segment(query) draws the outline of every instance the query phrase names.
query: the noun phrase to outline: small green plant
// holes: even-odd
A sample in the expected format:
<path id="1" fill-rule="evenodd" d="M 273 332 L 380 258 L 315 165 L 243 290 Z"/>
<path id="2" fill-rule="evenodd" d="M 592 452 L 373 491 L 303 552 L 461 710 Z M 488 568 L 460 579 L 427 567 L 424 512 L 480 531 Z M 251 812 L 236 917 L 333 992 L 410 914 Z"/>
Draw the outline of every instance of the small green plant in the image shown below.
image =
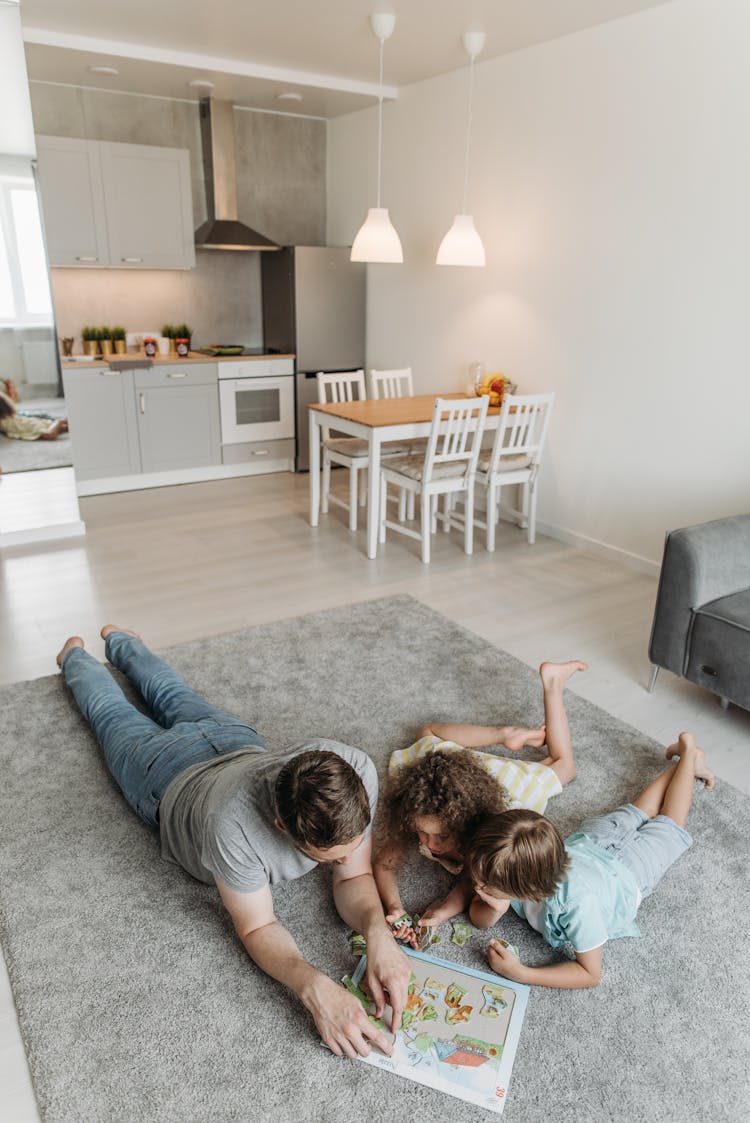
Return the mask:
<path id="1" fill-rule="evenodd" d="M 192 328 L 184 323 L 174 327 L 175 336 L 173 337 L 180 339 L 185 339 L 190 340 L 192 336 Z"/>
<path id="2" fill-rule="evenodd" d="M 107 326 L 102 326 L 96 330 L 98 330 L 97 338 L 101 341 L 106 340 L 112 340 L 111 329 Z"/>
<path id="3" fill-rule="evenodd" d="M 177 334 L 177 330 L 174 325 L 170 324 L 165 324 L 161 329 L 161 333 L 162 337 L 170 339 L 176 338 Z"/>
<path id="4" fill-rule="evenodd" d="M 98 339 L 97 329 L 90 326 L 84 326 L 81 331 L 81 340 L 90 342 Z"/>
<path id="5" fill-rule="evenodd" d="M 126 340 L 126 329 L 121 326 L 115 326 L 111 328 L 111 332 L 110 337 L 113 341 L 118 340 Z"/>

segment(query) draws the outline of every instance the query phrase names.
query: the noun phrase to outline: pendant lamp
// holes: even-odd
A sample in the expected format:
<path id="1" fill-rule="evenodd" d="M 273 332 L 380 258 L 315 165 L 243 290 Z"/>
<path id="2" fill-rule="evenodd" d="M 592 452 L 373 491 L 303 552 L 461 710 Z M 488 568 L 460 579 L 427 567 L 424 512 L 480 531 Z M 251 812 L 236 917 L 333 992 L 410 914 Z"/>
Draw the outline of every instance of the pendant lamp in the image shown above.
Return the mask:
<path id="1" fill-rule="evenodd" d="M 379 66 L 378 135 L 377 188 L 377 207 L 369 209 L 365 221 L 358 231 L 351 249 L 350 260 L 373 263 L 402 263 L 403 253 L 399 237 L 391 222 L 387 208 L 381 208 L 382 121 L 383 99 L 383 47 L 385 40 L 391 36 L 395 25 L 395 15 L 388 13 L 370 14 L 371 28 L 380 45 Z"/>
<path id="2" fill-rule="evenodd" d="M 463 213 L 457 214 L 451 227 L 442 240 L 435 260 L 438 265 L 484 266 L 486 262 L 484 246 L 474 224 L 473 216 L 467 212 L 467 203 L 473 92 L 473 69 L 475 59 L 484 47 L 486 37 L 483 32 L 466 32 L 462 38 L 462 44 L 470 59 L 468 113 L 466 139 L 463 196 Z"/>

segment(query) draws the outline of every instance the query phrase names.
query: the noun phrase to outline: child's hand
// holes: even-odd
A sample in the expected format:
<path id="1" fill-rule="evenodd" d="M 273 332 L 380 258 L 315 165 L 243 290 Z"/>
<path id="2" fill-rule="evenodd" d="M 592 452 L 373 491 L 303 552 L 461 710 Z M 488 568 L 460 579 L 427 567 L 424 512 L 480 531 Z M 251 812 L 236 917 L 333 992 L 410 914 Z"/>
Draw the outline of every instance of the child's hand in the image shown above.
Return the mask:
<path id="1" fill-rule="evenodd" d="M 410 916 L 402 911 L 391 913 L 386 915 L 385 919 L 390 928 L 392 934 L 397 941 L 407 943 L 416 949 L 416 935 L 411 920 Z"/>
<path id="2" fill-rule="evenodd" d="M 487 957 L 492 970 L 508 979 L 521 982 L 525 969 L 523 964 L 502 940 L 492 939 L 487 948 Z"/>

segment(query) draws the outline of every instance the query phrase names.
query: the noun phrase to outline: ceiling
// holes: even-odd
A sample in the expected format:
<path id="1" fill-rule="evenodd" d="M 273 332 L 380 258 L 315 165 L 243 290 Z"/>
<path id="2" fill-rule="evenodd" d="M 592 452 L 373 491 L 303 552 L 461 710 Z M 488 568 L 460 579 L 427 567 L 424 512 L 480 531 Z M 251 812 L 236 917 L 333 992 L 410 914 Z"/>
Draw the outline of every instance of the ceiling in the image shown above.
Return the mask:
<path id="1" fill-rule="evenodd" d="M 378 90 L 378 45 L 368 26 L 370 11 L 395 13 L 397 25 L 384 51 L 384 95 L 398 97 L 398 88 L 466 65 L 460 36 L 467 30 L 484 30 L 488 39 L 479 61 L 537 44 L 668 2 L 664 0 L 266 0 L 58 0 L 20 0 L 29 77 L 34 80 L 194 100 L 210 91 L 190 86 L 194 79 L 214 82 L 213 95 L 252 108 L 332 118 L 375 103 Z M 102 75 L 91 71 L 92 65 L 116 68 L 118 74 Z M 302 100 L 279 100 L 278 95 L 292 93 Z"/>

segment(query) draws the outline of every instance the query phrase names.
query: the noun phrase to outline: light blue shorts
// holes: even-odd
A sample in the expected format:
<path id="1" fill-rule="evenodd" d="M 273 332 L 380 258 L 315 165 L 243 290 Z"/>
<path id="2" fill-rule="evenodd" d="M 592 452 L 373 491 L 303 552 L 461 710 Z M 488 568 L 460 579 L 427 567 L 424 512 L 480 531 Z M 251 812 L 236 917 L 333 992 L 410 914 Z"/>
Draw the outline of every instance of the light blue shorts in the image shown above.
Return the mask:
<path id="1" fill-rule="evenodd" d="M 631 804 L 625 804 L 606 814 L 588 819 L 582 823 L 579 830 L 603 849 L 621 861 L 633 872 L 643 898 L 651 893 L 669 867 L 691 847 L 692 841 L 690 834 L 668 817 L 663 815 L 650 818 L 640 809 Z"/>

